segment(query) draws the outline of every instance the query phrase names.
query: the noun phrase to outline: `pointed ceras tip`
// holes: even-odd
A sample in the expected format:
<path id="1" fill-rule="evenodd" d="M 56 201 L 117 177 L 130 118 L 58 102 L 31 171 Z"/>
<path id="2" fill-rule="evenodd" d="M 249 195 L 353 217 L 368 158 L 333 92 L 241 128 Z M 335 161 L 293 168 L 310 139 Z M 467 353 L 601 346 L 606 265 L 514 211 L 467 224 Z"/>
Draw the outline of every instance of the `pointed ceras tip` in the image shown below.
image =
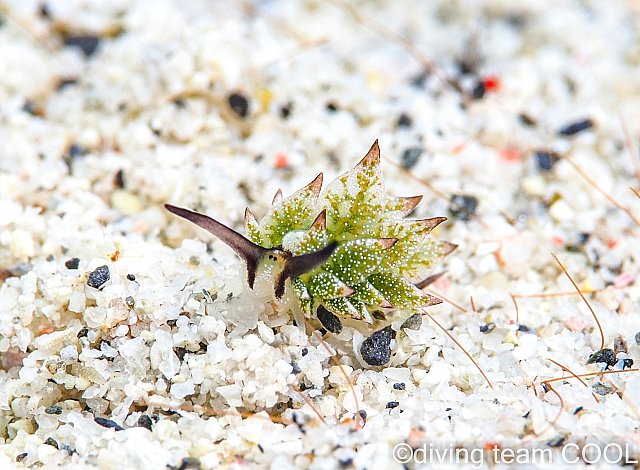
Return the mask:
<path id="1" fill-rule="evenodd" d="M 237 232 L 223 224 L 208 216 L 167 204 L 165 204 L 165 208 L 176 215 L 186 219 L 211 233 L 236 252 L 239 257 L 243 259 L 247 267 L 247 280 L 250 288 L 253 288 L 258 267 L 259 264 L 268 250 L 255 244 Z M 247 212 L 245 212 L 245 219 L 246 221 Z M 247 210 L 250 215 L 251 212 Z"/>
<path id="2" fill-rule="evenodd" d="M 423 307 L 428 307 L 436 305 L 443 303 L 443 300 L 437 297 L 427 294 L 423 294 L 428 298 L 428 302 L 425 306 L 424 304 Z"/>
<path id="3" fill-rule="evenodd" d="M 281 189 L 279 188 L 274 196 L 272 201 L 272 205 L 276 205 L 277 204 L 283 200 L 283 194 Z"/>
<path id="4" fill-rule="evenodd" d="M 430 285 L 446 273 L 446 269 L 445 271 L 431 275 L 419 282 L 414 284 L 418 289 L 423 289 L 428 286 Z"/>
<path id="5" fill-rule="evenodd" d="M 381 238 L 377 239 L 377 241 L 383 248 L 388 249 L 392 247 L 399 240 L 396 238 Z"/>
<path id="6" fill-rule="evenodd" d="M 340 292 L 340 295 L 343 297 L 347 297 L 355 293 L 357 291 L 351 287 L 347 285 L 343 286 Z"/>
<path id="7" fill-rule="evenodd" d="M 316 230 L 325 231 L 326 229 L 326 209 L 323 209 L 313 222 L 309 230 Z"/>
<path id="8" fill-rule="evenodd" d="M 245 210 L 244 221 L 245 219 L 245 226 L 249 226 L 251 224 L 257 224 L 257 220 L 249 208 L 248 206 Z"/>
<path id="9" fill-rule="evenodd" d="M 317 199 L 321 191 L 323 182 L 323 173 L 321 172 L 313 181 L 306 186 L 303 190 L 310 189 L 311 189 Z"/>
<path id="10" fill-rule="evenodd" d="M 458 246 L 458 245 L 448 242 L 444 241 L 443 243 L 442 241 L 443 247 L 443 256 L 445 256 L 449 254 L 455 250 Z"/>
<path id="11" fill-rule="evenodd" d="M 380 150 L 377 138 L 366 155 L 356 166 L 360 166 L 360 167 L 368 165 L 378 165 L 380 161 Z"/>
<path id="12" fill-rule="evenodd" d="M 406 197 L 401 197 L 399 198 L 404 205 L 401 211 L 403 216 L 408 215 L 421 201 L 424 196 L 420 196 Z"/>
<path id="13" fill-rule="evenodd" d="M 423 219 L 422 218 L 423 223 L 427 226 L 430 232 L 443 222 L 447 220 L 447 218 L 445 217 L 433 217 L 435 218 Z"/>

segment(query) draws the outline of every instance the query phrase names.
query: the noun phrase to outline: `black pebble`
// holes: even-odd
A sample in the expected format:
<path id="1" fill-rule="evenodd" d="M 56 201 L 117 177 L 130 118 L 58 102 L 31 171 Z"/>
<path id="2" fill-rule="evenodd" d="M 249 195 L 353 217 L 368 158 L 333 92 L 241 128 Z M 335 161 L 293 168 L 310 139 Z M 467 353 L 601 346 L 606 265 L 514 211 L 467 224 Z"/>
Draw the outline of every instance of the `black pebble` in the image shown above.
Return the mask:
<path id="1" fill-rule="evenodd" d="M 67 87 L 72 85 L 76 85 L 78 82 L 78 78 L 68 77 L 67 78 L 63 78 L 58 81 L 56 89 L 59 91 L 62 90 Z"/>
<path id="2" fill-rule="evenodd" d="M 469 221 L 471 217 L 469 214 L 474 214 L 478 204 L 478 199 L 472 196 L 462 195 L 452 195 L 451 198 L 454 204 L 451 204 L 449 210 L 453 217 L 463 221 Z M 463 207 L 466 211 L 462 209 Z"/>
<path id="3" fill-rule="evenodd" d="M 385 320 L 386 318 L 385 314 L 381 310 L 377 310 L 377 309 L 370 312 L 373 318 L 379 320 Z"/>
<path id="4" fill-rule="evenodd" d="M 592 128 L 595 125 L 591 119 L 586 119 L 569 124 L 558 131 L 558 135 L 569 136 L 574 135 L 585 130 Z"/>
<path id="5" fill-rule="evenodd" d="M 57 405 L 53 405 L 46 408 L 45 409 L 45 413 L 47 414 L 51 414 L 58 415 L 62 414 L 62 407 L 61 407 Z"/>
<path id="6" fill-rule="evenodd" d="M 124 430 L 121 426 L 114 421 L 105 418 L 99 417 L 94 417 L 94 421 L 101 426 L 107 428 L 115 428 L 116 431 L 120 431 Z"/>
<path id="7" fill-rule="evenodd" d="M 402 113 L 399 117 L 397 123 L 397 127 L 407 127 L 407 128 L 412 126 L 412 120 L 410 116 L 405 113 Z"/>
<path id="8" fill-rule="evenodd" d="M 81 157 L 82 156 L 86 153 L 84 149 L 79 145 L 74 143 L 69 148 L 69 153 L 70 157 L 75 158 Z"/>
<path id="9" fill-rule="evenodd" d="M 395 332 L 388 326 L 371 334 L 368 338 L 364 340 L 360 348 L 360 352 L 365 362 L 370 365 L 375 366 L 380 366 L 386 364 L 390 359 L 391 354 L 390 345 L 392 339 L 395 335 Z"/>
<path id="10" fill-rule="evenodd" d="M 78 331 L 77 338 L 86 337 L 89 331 L 87 327 L 83 327 L 79 332 Z"/>
<path id="11" fill-rule="evenodd" d="M 137 423 L 138 427 L 143 427 L 149 430 L 150 431 L 152 431 L 152 423 L 153 425 L 151 418 L 147 415 L 142 414 L 138 419 Z"/>
<path id="12" fill-rule="evenodd" d="M 79 36 L 67 36 L 64 42 L 65 46 L 77 46 L 82 50 L 86 57 L 90 57 L 96 50 L 100 40 L 98 37 L 89 35 L 83 35 Z"/>
<path id="13" fill-rule="evenodd" d="M 637 345 L 640 345 L 640 332 L 637 332 L 635 336 L 635 341 Z"/>
<path id="14" fill-rule="evenodd" d="M 52 446 L 59 450 L 59 446 L 57 442 L 52 438 L 50 437 L 46 439 L 44 443 L 45 444 Z"/>
<path id="15" fill-rule="evenodd" d="M 367 414 L 365 410 L 361 409 L 358 413 L 364 424 L 365 423 L 366 425 L 367 418 Z"/>
<path id="16" fill-rule="evenodd" d="M 184 359 L 185 354 L 188 352 L 186 348 L 180 347 L 176 347 L 173 349 L 176 355 L 179 359 L 182 362 Z"/>
<path id="17" fill-rule="evenodd" d="M 303 357 L 307 355 L 308 353 L 308 348 L 304 347 L 303 349 L 302 347 L 301 354 Z"/>
<path id="18" fill-rule="evenodd" d="M 412 315 L 404 321 L 402 325 L 401 324 L 401 329 L 405 329 L 418 330 L 422 325 L 422 315 L 419 313 L 417 313 Z"/>
<path id="19" fill-rule="evenodd" d="M 613 350 L 609 348 L 604 348 L 604 349 L 597 351 L 590 355 L 587 361 L 587 364 L 596 363 L 603 363 L 607 364 L 607 369 L 612 366 L 617 362 L 616 356 Z"/>
<path id="20" fill-rule="evenodd" d="M 534 333 L 535 331 L 534 329 L 523 324 L 518 324 L 518 331 L 525 333 Z"/>
<path id="21" fill-rule="evenodd" d="M 117 188 L 121 189 L 125 187 L 125 183 L 124 170 L 120 169 L 116 174 L 114 179 L 114 183 Z"/>
<path id="22" fill-rule="evenodd" d="M 125 300 L 126 303 L 129 308 L 133 309 L 135 305 L 135 299 L 131 296 L 127 296 Z"/>
<path id="23" fill-rule="evenodd" d="M 109 268 L 105 265 L 96 268 L 93 272 L 91 272 L 87 281 L 87 285 L 94 288 L 98 289 L 106 283 L 110 279 L 110 275 Z"/>
<path id="24" fill-rule="evenodd" d="M 423 152 L 423 148 L 419 147 L 413 147 L 407 149 L 404 151 L 400 162 L 402 167 L 408 170 L 412 169 L 417 163 L 419 159 Z"/>
<path id="25" fill-rule="evenodd" d="M 136 279 L 135 275 L 131 274 L 127 274 L 127 279 L 130 281 L 135 281 Z"/>
<path id="26" fill-rule="evenodd" d="M 548 445 L 553 448 L 562 446 L 564 443 L 566 439 L 564 436 L 560 436 L 560 437 L 555 438 L 548 442 Z"/>
<path id="27" fill-rule="evenodd" d="M 583 245 L 588 241 L 591 235 L 590 234 L 585 232 L 582 232 L 578 234 L 578 242 Z"/>
<path id="28" fill-rule="evenodd" d="M 243 95 L 236 92 L 229 95 L 228 99 L 228 103 L 231 108 L 236 114 L 242 118 L 244 118 L 247 116 L 249 108 L 249 102 L 247 98 Z"/>
<path id="29" fill-rule="evenodd" d="M 329 112 L 333 112 L 332 113 L 337 111 L 338 107 L 334 102 L 330 102 L 326 104 L 326 108 Z"/>
<path id="30" fill-rule="evenodd" d="M 336 334 L 340 333 L 342 330 L 342 324 L 339 318 L 334 314 L 327 310 L 324 306 L 320 305 L 316 311 L 317 317 L 324 327 L 329 331 Z"/>
<path id="31" fill-rule="evenodd" d="M 573 414 L 575 415 L 579 413 L 579 412 L 583 410 L 583 406 L 580 406 L 575 409 Z"/>
<path id="32" fill-rule="evenodd" d="M 427 72 L 423 71 L 418 74 L 410 79 L 410 84 L 415 87 L 419 88 L 423 88 L 424 87 L 429 76 Z"/>
<path id="33" fill-rule="evenodd" d="M 540 170 L 548 171 L 552 169 L 552 168 L 559 159 L 558 155 L 554 152 L 541 150 L 542 151 L 536 151 L 535 154 L 537 161 L 538 166 Z"/>
<path id="34" fill-rule="evenodd" d="M 398 401 L 391 401 L 387 403 L 385 407 L 387 409 L 392 409 L 400 405 Z"/>
<path id="35" fill-rule="evenodd" d="M 493 323 L 487 323 L 489 324 L 480 325 L 479 330 L 480 332 L 485 333 L 489 333 L 495 328 L 495 324 Z"/>
<path id="36" fill-rule="evenodd" d="M 24 452 L 26 453 L 22 453 L 17 456 L 16 457 L 15 461 L 18 462 L 22 462 L 28 455 L 28 453 Z"/>
<path id="37" fill-rule="evenodd" d="M 486 87 L 483 81 L 478 81 L 476 85 L 474 87 L 471 93 L 471 98 L 474 99 L 482 99 L 484 96 L 486 91 Z"/>
<path id="38" fill-rule="evenodd" d="M 280 115 L 283 119 L 287 119 L 290 115 L 292 111 L 293 107 L 293 103 L 292 102 L 288 102 L 280 107 Z"/>
<path id="39" fill-rule="evenodd" d="M 292 366 L 292 372 L 293 374 L 297 374 L 301 372 L 301 370 L 299 366 L 296 361 L 291 361 L 290 365 Z"/>
<path id="40" fill-rule="evenodd" d="M 627 359 L 623 359 L 623 370 L 628 368 L 631 369 L 634 363 L 634 360 L 629 358 L 625 358 Z"/>
<path id="41" fill-rule="evenodd" d="M 68 269 L 73 270 L 78 269 L 79 263 L 80 263 L 80 259 L 78 258 L 71 258 L 65 262 L 65 267 Z"/>
<path id="42" fill-rule="evenodd" d="M 51 13 L 47 4 L 46 3 L 42 3 L 39 8 L 39 13 L 42 18 L 47 18 L 45 19 L 51 18 Z"/>
<path id="43" fill-rule="evenodd" d="M 176 470 L 185 470 L 189 469 L 194 470 L 200 470 L 200 463 L 198 459 L 191 457 L 186 457 L 184 458 L 183 458 L 180 465 Z"/>
<path id="44" fill-rule="evenodd" d="M 393 384 L 393 388 L 396 390 L 405 390 L 405 383 L 401 382 L 399 383 L 395 383 Z"/>
<path id="45" fill-rule="evenodd" d="M 26 100 L 22 108 L 23 111 L 29 114 L 33 115 L 37 115 L 38 111 L 38 108 L 33 102 Z"/>

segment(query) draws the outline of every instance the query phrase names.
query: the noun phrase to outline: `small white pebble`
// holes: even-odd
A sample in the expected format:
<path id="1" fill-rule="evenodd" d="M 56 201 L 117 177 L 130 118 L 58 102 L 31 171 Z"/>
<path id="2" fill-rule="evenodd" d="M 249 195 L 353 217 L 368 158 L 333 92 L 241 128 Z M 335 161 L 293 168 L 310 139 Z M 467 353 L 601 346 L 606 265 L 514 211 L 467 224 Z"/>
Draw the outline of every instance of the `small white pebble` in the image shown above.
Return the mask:
<path id="1" fill-rule="evenodd" d="M 73 312 L 78 313 L 82 312 L 86 305 L 86 297 L 83 291 L 78 290 L 74 290 L 69 300 L 68 309 Z"/>
<path id="2" fill-rule="evenodd" d="M 60 356 L 62 360 L 72 363 L 70 362 L 75 362 L 78 358 L 78 351 L 76 346 L 72 344 L 65 347 L 60 350 Z"/>
<path id="3" fill-rule="evenodd" d="M 129 327 L 128 326 L 123 324 L 124 325 L 120 325 L 116 328 L 115 335 L 115 336 L 120 337 L 126 336 L 129 331 Z"/>
<path id="4" fill-rule="evenodd" d="M 262 340 L 268 344 L 272 344 L 275 339 L 275 335 L 272 329 L 268 327 L 262 321 L 258 321 L 258 331 Z"/>
<path id="5" fill-rule="evenodd" d="M 549 209 L 549 213 L 553 219 L 559 222 L 568 221 L 575 219 L 575 211 L 570 207 L 568 203 L 561 199 L 553 204 Z"/>

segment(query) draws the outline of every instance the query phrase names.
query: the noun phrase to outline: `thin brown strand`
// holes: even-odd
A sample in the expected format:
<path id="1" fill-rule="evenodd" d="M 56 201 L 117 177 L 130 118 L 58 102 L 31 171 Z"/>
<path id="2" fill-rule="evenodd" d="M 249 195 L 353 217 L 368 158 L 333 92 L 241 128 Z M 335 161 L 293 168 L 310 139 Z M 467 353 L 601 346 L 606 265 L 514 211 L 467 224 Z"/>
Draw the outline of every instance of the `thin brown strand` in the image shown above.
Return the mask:
<path id="1" fill-rule="evenodd" d="M 557 293 L 552 293 L 532 294 L 528 295 L 522 294 L 513 294 L 513 297 L 518 298 L 545 298 L 550 297 L 573 296 L 579 294 L 576 292 L 559 292 Z M 620 290 L 628 288 L 634 285 L 634 282 L 624 286 L 609 286 L 605 288 L 592 290 L 587 290 L 581 292 L 584 294 L 594 294 L 604 292 L 610 290 Z"/>
<path id="2" fill-rule="evenodd" d="M 588 384 L 581 379 L 583 378 L 581 378 L 568 368 L 559 363 L 553 359 L 547 358 L 547 360 L 553 363 L 559 367 L 564 371 L 570 374 L 575 378 L 579 380 L 585 387 L 590 388 Z M 597 403 L 599 403 L 599 401 L 595 393 L 593 392 L 592 391 L 592 395 Z"/>
<path id="3" fill-rule="evenodd" d="M 614 205 L 621 210 L 627 214 L 639 227 L 640 225 L 640 221 L 626 208 L 619 203 L 611 196 L 599 187 L 596 182 L 592 179 L 577 165 L 566 155 L 562 155 L 561 157 L 571 164 L 576 171 L 595 189 L 599 192 L 608 200 Z"/>
<path id="4" fill-rule="evenodd" d="M 440 77 L 437 70 L 431 61 L 430 61 L 408 40 L 402 36 L 392 31 L 380 23 L 364 15 L 351 5 L 343 0 L 327 0 L 350 14 L 354 20 L 384 38 L 400 46 L 418 62 L 427 73 L 436 75 L 445 85 L 447 82 L 444 78 Z"/>
<path id="5" fill-rule="evenodd" d="M 479 365 L 460 343 L 438 322 L 437 322 L 433 316 L 429 314 L 426 310 L 422 309 L 422 314 L 427 316 L 448 336 L 458 347 L 471 361 L 480 372 L 492 390 L 495 390 L 492 384 L 484 372 Z"/>
<path id="6" fill-rule="evenodd" d="M 476 221 L 486 229 L 490 229 L 490 227 L 480 218 L 461 205 L 457 203 L 440 191 L 435 188 L 426 181 L 418 177 L 389 158 L 382 156 L 382 158 L 407 176 L 423 185 L 443 200 L 445 200 Z"/>
<path id="7" fill-rule="evenodd" d="M 535 434 L 534 438 L 530 437 L 522 440 L 513 446 L 515 448 L 520 448 L 525 446 L 546 433 L 556 425 L 564 410 L 564 402 L 560 394 L 550 385 L 545 381 L 541 382 L 548 386 L 551 391 L 554 392 L 559 399 L 560 403 L 560 410 L 558 414 L 554 420 L 541 432 L 539 434 Z M 537 376 L 534 380 L 533 386 L 533 390 L 536 398 L 539 398 L 536 388 L 535 383 Z"/>
<path id="8" fill-rule="evenodd" d="M 211 415 L 224 416 L 238 416 L 244 419 L 253 418 L 257 418 L 267 420 L 277 424 L 286 424 L 282 418 L 278 416 L 270 415 L 265 416 L 254 413 L 242 412 L 235 410 L 229 410 L 217 409 L 204 405 L 191 405 L 183 404 L 176 407 L 161 403 L 159 404 L 153 404 L 143 400 L 135 403 L 140 403 L 151 408 L 166 408 L 170 409 L 172 408 L 194 413 L 201 414 L 207 413 Z"/>
<path id="9" fill-rule="evenodd" d="M 298 393 L 306 404 L 310 406 L 313 411 L 320 420 L 324 425 L 327 425 L 327 423 L 323 417 L 320 413 L 313 405 L 311 402 L 295 384 L 292 384 L 292 388 Z"/>
<path id="10" fill-rule="evenodd" d="M 280 57 L 266 63 L 259 67 L 261 70 L 275 65 L 284 62 L 291 60 L 308 51 L 323 46 L 329 42 L 328 38 L 321 37 L 316 39 L 303 41 L 296 37 L 295 39 L 299 43 L 294 47 L 287 51 Z M 283 23 L 279 23 L 279 26 L 283 26 Z"/>
<path id="11" fill-rule="evenodd" d="M 470 296 L 470 302 L 472 310 L 475 313 L 477 313 L 474 301 L 473 296 Z"/>
<path id="12" fill-rule="evenodd" d="M 562 397 L 547 381 L 541 382 L 546 385 L 552 392 L 556 394 L 560 402 L 560 410 L 558 414 L 554 420 L 550 423 L 548 427 L 543 430 L 543 431 L 536 435 L 537 438 L 545 434 L 556 425 L 564 411 L 564 401 Z"/>
<path id="13" fill-rule="evenodd" d="M 57 54 L 59 51 L 57 46 L 47 37 L 50 41 L 46 41 L 41 36 L 35 33 L 26 20 L 18 17 L 11 12 L 9 7 L 4 1 L 0 1 L 0 13 L 4 15 L 14 22 L 25 32 L 31 37 L 44 49 L 48 51 L 51 56 L 55 59 L 63 70 L 63 79 L 73 79 L 79 75 L 79 72 L 72 62 L 63 54 Z"/>
<path id="14" fill-rule="evenodd" d="M 640 194 L 632 187 L 630 187 L 630 188 L 638 198 L 640 198 Z"/>
<path id="15" fill-rule="evenodd" d="M 601 325 L 594 311 L 589 303 L 577 285 L 568 272 L 553 252 L 552 255 L 563 271 L 569 279 L 591 312 L 596 322 L 600 332 L 601 338 L 601 344 L 600 349 L 603 349 L 605 344 L 605 339 L 603 330 Z"/>
<path id="16" fill-rule="evenodd" d="M 441 294 L 431 289 L 424 290 L 428 293 L 440 298 L 451 305 L 465 313 L 468 311 L 454 302 L 448 299 Z"/>
<path id="17" fill-rule="evenodd" d="M 326 349 L 335 365 L 338 367 L 348 384 L 353 395 L 356 407 L 356 414 L 358 417 L 354 422 L 354 429 L 359 431 L 360 427 L 360 421 L 359 415 L 360 407 L 358 398 L 355 389 L 354 385 L 346 371 L 343 366 L 339 361 L 331 349 L 327 344 L 321 337 L 317 332 L 311 323 L 303 316 L 302 318 L 306 325 L 311 331 L 313 336 L 316 337 L 323 346 Z"/>
<path id="18" fill-rule="evenodd" d="M 476 141 L 481 137 L 484 132 L 484 128 L 480 128 L 477 132 L 470 136 L 460 143 L 454 146 L 450 153 L 457 154 L 463 151 L 467 146 Z"/>
<path id="19" fill-rule="evenodd" d="M 575 378 L 590 377 L 603 375 L 608 374 L 621 373 L 638 372 L 640 371 L 639 367 L 634 369 L 616 370 L 600 371 L 581 374 L 577 374 Z M 560 378 L 555 378 L 545 381 L 545 383 L 550 382 L 555 382 L 555 381 L 571 379 L 573 377 L 558 377 Z"/>
<path id="20" fill-rule="evenodd" d="M 510 292 L 509 294 L 514 304 L 516 313 L 516 323 L 519 324 L 519 308 L 516 299 L 516 297 Z"/>
<path id="21" fill-rule="evenodd" d="M 634 143 L 625 118 L 621 111 L 619 117 L 627 148 L 629 152 L 634 166 L 636 179 L 638 180 L 638 184 L 640 185 L 640 159 L 635 147 Z"/>

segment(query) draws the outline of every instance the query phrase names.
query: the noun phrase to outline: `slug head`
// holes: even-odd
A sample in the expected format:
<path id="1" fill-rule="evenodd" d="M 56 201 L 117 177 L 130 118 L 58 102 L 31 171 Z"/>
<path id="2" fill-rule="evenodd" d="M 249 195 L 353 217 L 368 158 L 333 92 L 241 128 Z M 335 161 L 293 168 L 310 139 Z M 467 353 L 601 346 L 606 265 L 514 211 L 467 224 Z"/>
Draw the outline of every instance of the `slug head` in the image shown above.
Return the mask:
<path id="1" fill-rule="evenodd" d="M 293 256 L 288 252 L 277 247 L 267 249 L 252 242 L 234 230 L 208 216 L 171 205 L 165 203 L 165 208 L 171 212 L 189 221 L 210 232 L 235 251 L 238 256 L 244 261 L 247 267 L 247 279 L 249 287 L 253 289 L 258 269 L 263 262 L 272 263 L 281 269 L 273 271 L 277 273 L 274 278 L 274 288 L 275 298 L 280 299 L 284 294 L 286 280 L 295 278 L 324 264 L 329 258 L 338 245 L 337 241 L 330 243 L 322 249 L 309 253 L 297 256 Z"/>

